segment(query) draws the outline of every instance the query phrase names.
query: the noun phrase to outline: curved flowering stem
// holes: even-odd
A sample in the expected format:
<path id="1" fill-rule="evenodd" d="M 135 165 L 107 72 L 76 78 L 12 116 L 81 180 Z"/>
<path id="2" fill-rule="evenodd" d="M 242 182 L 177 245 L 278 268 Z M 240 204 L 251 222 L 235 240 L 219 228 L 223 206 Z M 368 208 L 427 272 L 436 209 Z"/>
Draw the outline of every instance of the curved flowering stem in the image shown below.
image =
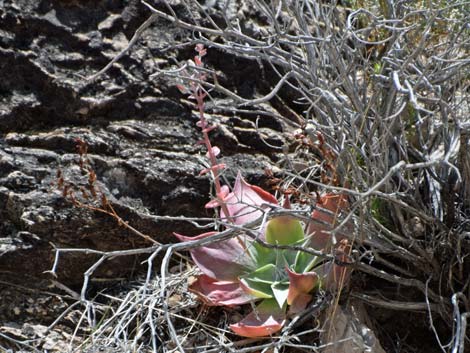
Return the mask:
<path id="1" fill-rule="evenodd" d="M 199 114 L 199 121 L 196 126 L 200 127 L 203 135 L 203 140 L 201 141 L 205 146 L 207 150 L 207 156 L 209 159 L 211 167 L 203 170 L 202 174 L 209 172 L 212 174 L 216 192 L 216 201 L 221 208 L 227 219 L 232 222 L 230 214 L 224 201 L 225 196 L 228 194 L 228 190 L 221 185 L 219 175 L 220 177 L 220 170 L 224 169 L 226 165 L 218 163 L 217 156 L 220 152 L 220 150 L 217 146 L 213 146 L 209 138 L 209 132 L 216 128 L 213 126 L 209 126 L 205 117 L 205 105 L 204 101 L 207 96 L 207 93 L 199 82 L 190 81 L 189 88 L 181 85 L 176 85 L 182 93 L 190 93 L 189 99 L 195 99 Z M 194 58 L 194 64 L 196 68 L 203 68 L 204 65 L 202 59 L 207 53 L 207 51 L 202 44 L 197 44 L 195 48 L 198 54 Z M 198 81 L 205 82 L 207 78 L 206 73 L 198 71 L 190 78 L 197 78 Z"/>

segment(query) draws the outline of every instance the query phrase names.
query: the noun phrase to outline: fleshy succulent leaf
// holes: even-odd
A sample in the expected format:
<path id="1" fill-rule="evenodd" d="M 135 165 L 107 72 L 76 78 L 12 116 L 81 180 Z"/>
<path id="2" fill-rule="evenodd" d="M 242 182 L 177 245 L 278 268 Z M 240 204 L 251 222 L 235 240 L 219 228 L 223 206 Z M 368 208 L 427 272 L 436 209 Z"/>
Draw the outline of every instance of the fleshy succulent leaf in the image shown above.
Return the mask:
<path id="1" fill-rule="evenodd" d="M 282 267 L 283 268 L 290 265 L 295 263 L 295 260 L 297 256 L 297 251 L 293 250 L 280 250 L 279 253 L 277 264 L 278 267 Z M 292 245 L 297 245 L 295 244 L 289 244 Z"/>
<path id="2" fill-rule="evenodd" d="M 189 288 L 191 292 L 197 294 L 207 305 L 220 306 L 218 305 L 231 306 L 245 304 L 254 300 L 255 298 L 244 291 L 241 287 L 238 281 L 218 281 L 205 275 L 200 275 L 195 282 L 192 283 Z"/>
<path id="3" fill-rule="evenodd" d="M 261 267 L 250 273 L 247 277 L 251 278 L 249 279 L 260 281 L 260 282 L 271 283 L 275 280 L 276 274 L 276 266 L 273 264 L 268 264 L 266 265 Z"/>
<path id="4" fill-rule="evenodd" d="M 266 230 L 266 241 L 271 244 L 286 245 L 291 245 L 303 240 L 304 238 L 304 233 L 302 225 L 299 221 L 294 218 L 287 216 L 280 216 L 270 220 L 267 225 Z"/>
<path id="5" fill-rule="evenodd" d="M 311 301 L 313 297 L 312 295 L 303 293 L 299 293 L 296 297 L 294 301 L 290 304 L 289 310 L 289 314 L 295 314 L 300 312 L 304 310 Z"/>
<path id="6" fill-rule="evenodd" d="M 263 299 L 256 309 L 240 322 L 230 326 L 234 332 L 244 337 L 259 337 L 271 335 L 281 329 L 285 321 L 286 309 L 289 304 L 291 314 L 303 311 L 313 297 L 311 292 L 321 284 L 328 290 L 334 290 L 340 287 L 343 280 L 350 274 L 350 269 L 332 261 L 316 266 L 321 258 L 306 252 L 293 249 L 280 249 L 270 245 L 312 246 L 318 250 L 330 250 L 332 244 L 330 232 L 334 227 L 337 215 L 348 206 L 344 195 L 328 194 L 322 197 L 317 208 L 311 216 L 315 221 L 308 225 L 308 237 L 305 236 L 301 221 L 289 216 L 281 216 L 271 219 L 260 232 L 260 239 L 269 245 L 240 237 L 213 243 L 190 250 L 193 260 L 203 273 L 189 288 L 209 305 L 235 306 Z M 238 174 L 232 193 L 225 185 L 217 195 L 217 199 L 208 203 L 205 207 L 219 207 L 223 202 L 225 210 L 221 210 L 221 218 L 227 217 L 236 224 L 245 224 L 262 216 L 262 207 L 278 204 L 274 197 L 260 188 L 250 185 Z M 340 233 L 339 242 L 335 247 L 337 262 L 347 262 L 350 246 Z M 217 232 L 211 232 L 192 237 L 174 234 L 181 241 L 192 241 L 212 236 Z M 284 207 L 289 208 L 288 199 Z"/>
<path id="7" fill-rule="evenodd" d="M 274 297 L 281 308 L 285 306 L 286 303 L 288 298 L 289 288 L 289 284 L 287 283 L 282 283 L 276 282 L 271 285 L 271 286 Z"/>
<path id="8" fill-rule="evenodd" d="M 257 298 L 273 298 L 272 290 L 269 283 L 262 281 L 252 280 L 248 278 L 241 278 L 239 281 L 241 288 L 248 294 Z"/>
<path id="9" fill-rule="evenodd" d="M 237 176 L 232 193 L 228 194 L 224 200 L 223 200 L 226 205 L 229 215 L 235 224 L 239 225 L 247 223 L 255 220 L 262 216 L 262 210 L 260 209 L 263 204 L 268 204 L 277 205 L 277 201 L 274 196 L 260 188 L 249 184 L 243 179 L 240 173 Z M 221 210 L 221 216 L 222 218 L 226 217 L 223 210 Z"/>
<path id="10" fill-rule="evenodd" d="M 306 272 L 310 271 L 319 261 L 321 259 L 317 256 L 311 254 L 304 251 L 298 251 L 296 255 L 296 256 L 293 268 L 295 272 L 300 273 Z M 303 244 L 304 248 L 308 246 L 308 244 Z"/>
<path id="11" fill-rule="evenodd" d="M 240 237 L 227 240 L 192 249 L 190 251 L 192 258 L 200 270 L 206 275 L 220 281 L 236 281 L 238 277 L 255 269 L 256 265 L 250 256 L 247 256 L 246 249 L 243 245 Z M 196 240 L 211 236 L 217 232 L 209 232 L 193 237 L 189 237 L 175 233 L 174 235 L 181 241 L 187 241 Z"/>
<path id="12" fill-rule="evenodd" d="M 317 250 L 328 249 L 333 244 L 332 237 L 329 231 L 333 230 L 335 226 L 339 223 L 337 219 L 339 213 L 348 207 L 348 202 L 346 196 L 342 194 L 334 194 L 330 193 L 322 196 L 317 204 L 317 208 L 312 212 L 312 220 L 308 227 L 307 234 L 311 236 L 311 246 Z M 338 241 L 344 238 L 340 235 L 335 239 Z"/>
<path id="13" fill-rule="evenodd" d="M 280 308 L 275 299 L 265 299 L 256 307 L 254 311 L 244 318 L 241 322 L 231 325 L 230 328 L 238 335 L 246 337 L 262 337 L 271 335 L 279 331 L 285 323 L 285 308 Z"/>
<path id="14" fill-rule="evenodd" d="M 329 261 L 315 268 L 315 270 L 321 278 L 321 284 L 324 289 L 331 291 L 335 291 L 343 287 L 349 278 L 351 273 L 351 268 L 348 266 L 337 264 L 333 261 Z M 350 260 L 348 255 L 351 249 L 351 247 L 345 238 L 340 243 L 336 250 L 336 260 L 339 262 L 346 263 Z"/>
<path id="15" fill-rule="evenodd" d="M 289 289 L 287 298 L 287 302 L 291 307 L 291 312 L 297 312 L 303 310 L 312 297 L 308 294 L 318 285 L 319 281 L 318 275 L 314 272 L 300 273 L 302 274 L 296 273 L 287 268 L 287 271 L 289 279 Z"/>
<path id="16" fill-rule="evenodd" d="M 255 241 L 248 245 L 248 250 L 254 261 L 255 261 L 258 269 L 268 264 L 276 264 L 276 249 L 272 249 L 265 246 Z"/>

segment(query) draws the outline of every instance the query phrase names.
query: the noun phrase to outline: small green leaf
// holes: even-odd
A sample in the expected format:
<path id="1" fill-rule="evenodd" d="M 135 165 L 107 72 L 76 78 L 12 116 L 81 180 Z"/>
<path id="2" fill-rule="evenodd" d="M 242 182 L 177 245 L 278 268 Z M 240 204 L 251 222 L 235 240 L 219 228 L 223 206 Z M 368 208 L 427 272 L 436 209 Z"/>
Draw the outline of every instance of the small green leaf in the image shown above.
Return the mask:
<path id="1" fill-rule="evenodd" d="M 310 271 L 321 259 L 318 257 L 309 253 L 302 251 L 298 251 L 295 259 L 295 263 L 292 269 L 297 273 L 302 273 Z M 304 247 L 308 246 L 304 243 Z"/>
<path id="2" fill-rule="evenodd" d="M 374 74 L 380 74 L 382 69 L 382 64 L 379 62 L 375 62 L 373 66 Z"/>
<path id="3" fill-rule="evenodd" d="M 278 267 L 286 268 L 284 267 L 289 266 L 290 266 L 295 263 L 295 260 L 297 256 L 297 251 L 295 250 L 283 250 L 280 252 L 280 256 L 278 260 L 282 258 L 282 262 L 278 261 L 277 264 Z"/>
<path id="4" fill-rule="evenodd" d="M 248 251 L 250 255 L 256 264 L 258 269 L 268 264 L 276 264 L 276 254 L 277 250 L 275 249 L 268 248 L 259 243 L 255 241 L 248 246 Z"/>
<path id="5" fill-rule="evenodd" d="M 271 244 L 286 245 L 291 245 L 303 240 L 304 238 L 304 233 L 302 225 L 299 221 L 291 217 L 285 216 L 281 216 L 273 219 L 268 222 L 266 229 L 266 239 L 267 243 Z"/>
<path id="6" fill-rule="evenodd" d="M 287 301 L 287 299 L 289 291 L 289 284 L 285 284 L 278 282 L 274 282 L 271 286 L 274 297 L 276 300 L 280 308 L 284 307 L 284 306 Z"/>
<path id="7" fill-rule="evenodd" d="M 247 278 L 240 278 L 240 284 L 243 290 L 247 293 L 255 297 L 260 298 L 272 298 L 273 296 L 271 287 L 271 283 L 267 283 L 264 281 L 260 281 L 254 280 Z"/>
<path id="8" fill-rule="evenodd" d="M 273 264 L 268 264 L 240 278 L 240 281 L 243 287 L 246 292 L 260 298 L 272 298 L 273 292 L 272 294 L 271 284 L 276 280 L 277 272 L 277 267 Z"/>
<path id="9" fill-rule="evenodd" d="M 264 266 L 263 266 L 248 274 L 245 278 L 249 278 L 250 280 L 254 280 L 262 282 L 271 283 L 276 280 L 276 273 L 277 267 L 273 264 L 269 264 Z"/>

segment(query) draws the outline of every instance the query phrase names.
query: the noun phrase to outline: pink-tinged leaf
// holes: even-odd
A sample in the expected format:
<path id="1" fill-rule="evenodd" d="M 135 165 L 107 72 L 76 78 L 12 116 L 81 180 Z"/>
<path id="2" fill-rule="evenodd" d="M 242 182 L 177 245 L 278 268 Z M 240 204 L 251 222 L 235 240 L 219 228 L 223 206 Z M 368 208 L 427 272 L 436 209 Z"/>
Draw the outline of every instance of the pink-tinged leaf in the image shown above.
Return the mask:
<path id="1" fill-rule="evenodd" d="M 219 232 L 213 231 L 209 232 L 208 232 L 200 234 L 196 236 L 188 236 L 182 235 L 178 233 L 173 233 L 176 238 L 182 242 L 186 242 L 198 240 L 206 238 L 218 233 Z"/>
<path id="2" fill-rule="evenodd" d="M 176 86 L 181 93 L 184 94 L 188 94 L 190 91 L 184 86 L 180 84 L 177 84 Z"/>
<path id="3" fill-rule="evenodd" d="M 218 196 L 219 198 L 224 199 L 230 192 L 229 187 L 226 185 L 222 185 L 224 186 L 221 186 L 219 195 Z"/>
<path id="4" fill-rule="evenodd" d="M 271 244 L 286 245 L 296 244 L 304 239 L 304 233 L 302 224 L 294 218 L 287 216 L 281 216 L 274 218 L 267 223 L 266 231 L 265 235 L 267 243 Z"/>
<path id="5" fill-rule="evenodd" d="M 221 204 L 220 203 L 217 199 L 214 199 L 212 200 L 207 203 L 206 202 L 205 208 L 212 208 L 217 207 Z"/>
<path id="6" fill-rule="evenodd" d="M 196 126 L 201 128 L 205 128 L 207 127 L 207 123 L 204 119 L 204 121 L 199 120 L 196 122 Z M 204 142 L 205 144 L 205 141 Z"/>
<path id="7" fill-rule="evenodd" d="M 233 220 L 235 224 L 244 224 L 255 220 L 262 216 L 262 212 L 260 209 L 261 205 L 268 204 L 277 205 L 277 200 L 270 194 L 259 187 L 248 184 L 242 177 L 240 173 L 237 176 L 233 190 L 233 192 L 228 195 L 224 201 L 230 214 L 229 215 Z M 221 216 L 226 217 L 223 211 L 221 211 Z"/>
<path id="8" fill-rule="evenodd" d="M 199 43 L 197 45 L 196 43 L 195 49 L 201 57 L 207 54 L 207 50 L 205 49 L 203 44 Z"/>
<path id="9" fill-rule="evenodd" d="M 346 264 L 350 262 L 349 254 L 351 250 L 351 247 L 348 243 L 346 239 L 343 239 L 338 246 L 336 250 L 336 261 L 340 263 L 342 264 L 336 264 L 334 261 L 330 261 L 320 266 L 315 268 L 315 270 L 318 274 L 322 280 L 322 287 L 330 291 L 335 291 L 339 289 L 343 288 L 348 281 L 350 277 L 352 271 L 351 266 L 343 265 L 342 263 Z"/>
<path id="10" fill-rule="evenodd" d="M 318 275 L 314 272 L 308 272 L 299 274 L 292 271 L 288 268 L 286 268 L 287 273 L 289 278 L 289 290 L 287 299 L 287 303 L 291 306 L 291 312 L 295 313 L 303 310 L 311 299 L 313 297 L 309 293 L 316 287 L 319 281 Z"/>
<path id="11" fill-rule="evenodd" d="M 189 290 L 199 296 L 207 305 L 218 306 L 222 305 L 225 306 L 232 306 L 245 304 L 254 300 L 255 298 L 248 294 L 242 289 L 237 281 L 218 281 L 205 275 L 200 275 L 195 282 L 191 284 Z"/>
<path id="12" fill-rule="evenodd" d="M 256 266 L 252 258 L 248 255 L 245 247 L 241 245 L 241 240 L 237 239 L 231 239 L 192 249 L 190 251 L 192 259 L 201 271 L 206 275 L 220 281 L 235 281 L 244 274 L 254 270 Z M 189 237 L 174 233 L 175 236 L 181 241 L 191 241 L 209 237 L 217 232 L 209 232 L 193 237 Z"/>
<path id="13" fill-rule="evenodd" d="M 307 233 L 311 238 L 311 246 L 315 249 L 320 250 L 324 249 L 327 250 L 333 245 L 332 235 L 328 232 L 335 228 L 340 223 L 338 217 L 341 212 L 348 208 L 348 202 L 345 195 L 341 194 L 324 194 L 317 203 L 317 207 L 312 214 L 312 220 L 308 227 Z M 336 235 L 336 241 L 339 241 L 344 238 L 340 235 Z"/>
<path id="14" fill-rule="evenodd" d="M 314 272 L 296 273 L 287 268 L 286 269 L 289 279 L 290 286 L 289 287 L 290 291 L 288 298 L 288 303 L 290 304 L 296 293 L 308 293 L 313 290 L 318 283 L 318 275 Z"/>
<path id="15" fill-rule="evenodd" d="M 203 128 L 203 132 L 208 133 L 217 128 L 217 125 L 214 125 L 207 127 L 204 129 Z"/>
<path id="16" fill-rule="evenodd" d="M 279 307 L 275 299 L 265 299 L 256 307 L 254 311 L 244 318 L 241 322 L 231 325 L 230 328 L 238 335 L 246 337 L 262 337 L 271 335 L 279 331 L 283 326 L 285 322 L 285 309 Z"/>
<path id="17" fill-rule="evenodd" d="M 296 314 L 303 311 L 312 300 L 313 296 L 309 294 L 299 293 L 292 304 L 290 305 L 289 310 L 289 314 Z"/>
<path id="18" fill-rule="evenodd" d="M 205 208 L 212 208 L 220 206 L 220 204 L 219 200 L 224 200 L 230 192 L 229 188 L 227 185 L 223 185 L 222 187 L 221 185 L 220 193 L 216 196 L 218 196 L 218 199 L 214 199 L 208 202 L 205 206 Z"/>
<path id="19" fill-rule="evenodd" d="M 226 166 L 226 165 L 222 163 L 212 166 L 213 167 L 203 169 L 199 174 L 199 175 L 203 175 L 209 172 L 214 171 L 220 170 L 225 168 Z"/>
<path id="20" fill-rule="evenodd" d="M 220 154 L 220 150 L 217 146 L 213 146 L 215 147 L 212 147 L 212 152 L 214 156 L 216 156 Z M 210 153 L 208 152 L 206 152 L 206 157 L 210 158 L 208 157 L 210 157 Z"/>

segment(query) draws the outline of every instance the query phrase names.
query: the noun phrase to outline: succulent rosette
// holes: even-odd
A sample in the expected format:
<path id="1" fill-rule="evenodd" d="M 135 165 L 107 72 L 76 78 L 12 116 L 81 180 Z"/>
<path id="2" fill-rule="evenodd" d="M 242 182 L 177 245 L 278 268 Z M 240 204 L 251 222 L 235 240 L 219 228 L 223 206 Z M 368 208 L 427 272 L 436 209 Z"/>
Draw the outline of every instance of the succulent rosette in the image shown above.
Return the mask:
<path id="1" fill-rule="evenodd" d="M 267 336 L 277 332 L 282 328 L 286 320 L 287 312 L 294 313 L 302 311 L 312 299 L 312 292 L 323 283 L 331 287 L 336 282 L 335 277 L 342 274 L 343 269 L 339 269 L 333 262 L 320 264 L 322 259 L 304 251 L 277 247 L 268 245 L 292 245 L 304 247 L 310 247 L 311 239 L 305 235 L 302 223 L 293 217 L 280 216 L 269 220 L 260 233 L 260 238 L 265 244 L 259 242 L 247 236 L 242 235 L 223 241 L 192 249 L 191 254 L 193 260 L 202 273 L 190 286 L 190 290 L 195 293 L 208 305 L 234 306 L 256 301 L 260 301 L 255 310 L 238 323 L 230 325 L 231 329 L 239 335 L 247 337 L 258 337 Z M 238 174 L 232 193 L 224 193 L 223 199 L 209 202 L 205 207 L 218 207 L 222 201 L 226 206 L 227 215 L 222 212 L 221 217 L 228 217 L 234 224 L 243 225 L 262 216 L 264 209 L 277 206 L 277 200 L 270 194 L 258 187 L 249 184 Z M 195 237 L 191 237 L 175 234 L 180 241 L 191 241 L 211 236 L 216 232 L 208 232 Z M 316 232 L 327 231 L 317 227 Z"/>

